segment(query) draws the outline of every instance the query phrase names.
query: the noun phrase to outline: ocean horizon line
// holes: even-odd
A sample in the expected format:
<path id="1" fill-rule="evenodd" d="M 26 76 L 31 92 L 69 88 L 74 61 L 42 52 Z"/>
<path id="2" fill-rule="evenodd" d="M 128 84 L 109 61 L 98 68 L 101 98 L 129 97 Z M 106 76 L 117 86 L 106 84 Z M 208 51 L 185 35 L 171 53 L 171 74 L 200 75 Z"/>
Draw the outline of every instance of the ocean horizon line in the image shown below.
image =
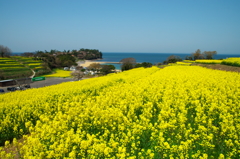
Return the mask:
<path id="1" fill-rule="evenodd" d="M 103 53 L 107 53 L 107 54 L 111 53 L 115 53 L 130 54 L 128 53 L 133 54 L 187 54 L 191 55 L 193 53 L 195 52 L 187 53 L 171 52 L 172 53 L 158 52 L 122 52 L 114 51 L 110 52 L 112 51 L 108 51 L 104 52 L 106 51 L 100 51 Z M 223 55 L 228 55 L 226 54 L 233 55 L 240 55 L 240 53 L 218 53 L 216 54 Z M 26 51 L 24 52 L 12 52 L 12 54 L 22 54 L 30 51 Z M 37 51 L 32 51 L 30 52 L 32 53 L 36 52 Z"/>

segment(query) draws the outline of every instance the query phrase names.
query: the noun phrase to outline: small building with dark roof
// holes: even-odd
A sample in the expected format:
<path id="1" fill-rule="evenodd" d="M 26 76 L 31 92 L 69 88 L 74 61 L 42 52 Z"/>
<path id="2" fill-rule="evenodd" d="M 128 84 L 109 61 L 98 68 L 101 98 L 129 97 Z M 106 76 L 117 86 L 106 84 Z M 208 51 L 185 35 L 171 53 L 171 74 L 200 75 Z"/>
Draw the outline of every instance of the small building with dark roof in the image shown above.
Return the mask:
<path id="1" fill-rule="evenodd" d="M 3 87 L 16 85 L 16 81 L 12 79 L 8 79 L 10 80 L 4 80 L 0 81 L 0 87 Z"/>

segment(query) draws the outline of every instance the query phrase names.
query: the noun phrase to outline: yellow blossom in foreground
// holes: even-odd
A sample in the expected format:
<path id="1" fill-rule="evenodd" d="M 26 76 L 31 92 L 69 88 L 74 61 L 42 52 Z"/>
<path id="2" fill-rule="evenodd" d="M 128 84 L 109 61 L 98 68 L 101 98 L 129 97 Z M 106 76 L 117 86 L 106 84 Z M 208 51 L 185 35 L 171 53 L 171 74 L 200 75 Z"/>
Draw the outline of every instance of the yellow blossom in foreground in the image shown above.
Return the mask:
<path id="1" fill-rule="evenodd" d="M 22 145 L 19 151 L 20 157 L 25 158 L 86 158 L 90 159 L 105 158 L 199 158 L 237 158 L 240 154 L 239 148 L 240 116 L 240 75 L 236 73 L 208 69 L 197 66 L 172 66 L 161 69 L 156 67 L 148 68 L 139 68 L 116 74 L 111 74 L 107 76 L 74 82 L 69 82 L 37 89 L 29 89 L 25 91 L 19 91 L 0 95 L 0 143 L 7 147 L 11 146 L 10 140 L 14 139 L 14 145 Z M 16 153 L 6 153 L 2 147 L 0 153 L 0 158 L 12 158 Z M 13 138 L 18 138 L 24 135 L 24 143 L 18 142 Z"/>

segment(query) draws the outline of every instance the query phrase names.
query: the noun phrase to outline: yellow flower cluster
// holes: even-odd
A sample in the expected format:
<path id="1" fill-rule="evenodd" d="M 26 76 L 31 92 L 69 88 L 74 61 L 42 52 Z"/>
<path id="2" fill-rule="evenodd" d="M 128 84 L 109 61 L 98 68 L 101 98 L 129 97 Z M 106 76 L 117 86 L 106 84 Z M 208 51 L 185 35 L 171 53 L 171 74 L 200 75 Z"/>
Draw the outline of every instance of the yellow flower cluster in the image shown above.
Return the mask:
<path id="1" fill-rule="evenodd" d="M 1 67 L 1 71 L 2 70 L 7 72 L 8 71 L 28 71 L 29 69 L 23 66 L 21 67 L 22 66 L 18 67 Z"/>
<path id="2" fill-rule="evenodd" d="M 37 64 L 33 63 L 30 63 L 32 64 L 28 64 L 29 67 L 33 69 L 37 69 L 41 68 L 42 69 L 43 68 L 41 63 L 39 64 L 35 63 Z"/>
<path id="3" fill-rule="evenodd" d="M 18 62 L 9 58 L 0 58 L 0 66 L 2 70 L 11 69 L 19 68 L 23 68 L 24 66 L 25 65 L 21 64 Z"/>
<path id="4" fill-rule="evenodd" d="M 0 57 L 0 62 L 13 62 L 15 61 L 9 58 L 1 57 Z"/>
<path id="5" fill-rule="evenodd" d="M 29 63 L 31 64 L 27 64 L 30 65 L 41 65 L 43 63 Z"/>
<path id="6" fill-rule="evenodd" d="M 177 62 L 175 63 L 168 63 L 168 66 L 179 66 L 180 65 L 187 66 L 191 65 L 191 63 L 181 62 Z"/>
<path id="7" fill-rule="evenodd" d="M 156 67 L 148 68 L 139 68 L 116 74 L 74 82 L 70 82 L 42 88 L 4 94 L 0 96 L 0 142 L 9 145 L 7 140 L 24 136 L 24 143 L 18 142 L 14 139 L 13 145 L 21 145 L 19 152 L 21 158 L 66 158 L 70 159 L 79 158 L 95 159 L 100 158 L 110 158 L 114 159 L 121 158 L 139 159 L 152 158 L 182 158 L 238 158 L 240 154 L 240 144 L 239 140 L 240 134 L 240 88 L 240 75 L 236 73 L 213 70 L 196 66 L 173 66 L 160 69 Z M 15 153 L 10 154 L 0 149 L 0 158 L 12 157 Z"/>
<path id="8" fill-rule="evenodd" d="M 240 58 L 226 58 L 228 59 L 224 59 L 222 63 L 223 64 L 234 66 L 240 66 Z"/>
<path id="9" fill-rule="evenodd" d="M 5 67 L 9 66 L 11 67 L 20 66 L 24 66 L 18 63 L 9 63 L 11 64 L 7 63 L 5 64 L 0 64 L 0 67 Z"/>
<path id="10" fill-rule="evenodd" d="M 176 62 L 177 65 L 183 65 L 188 66 L 192 64 L 188 62 L 187 62 Z"/>
<path id="11" fill-rule="evenodd" d="M 206 60 L 195 60 L 196 63 L 211 64 L 221 64 L 223 60 L 208 60 L 204 59 Z"/>
<path id="12" fill-rule="evenodd" d="M 31 68 L 35 68 L 36 70 L 36 67 L 40 68 L 42 64 L 42 61 L 38 60 L 33 60 L 33 58 L 18 56 L 14 56 L 13 59 L 17 60 L 19 62 L 23 63 Z"/>
<path id="13" fill-rule="evenodd" d="M 11 58 L 0 58 L 0 66 L 2 70 L 8 71 L 15 70 L 15 71 L 22 70 L 26 70 L 25 65 L 26 65 L 31 68 L 42 68 L 41 65 L 42 65 L 42 61 L 37 60 L 33 60 L 32 58 L 16 56 L 15 56 Z"/>
<path id="14" fill-rule="evenodd" d="M 57 69 L 56 68 L 55 73 L 47 75 L 44 75 L 44 77 L 69 77 L 72 75 L 70 75 L 72 71 L 68 71 Z"/>

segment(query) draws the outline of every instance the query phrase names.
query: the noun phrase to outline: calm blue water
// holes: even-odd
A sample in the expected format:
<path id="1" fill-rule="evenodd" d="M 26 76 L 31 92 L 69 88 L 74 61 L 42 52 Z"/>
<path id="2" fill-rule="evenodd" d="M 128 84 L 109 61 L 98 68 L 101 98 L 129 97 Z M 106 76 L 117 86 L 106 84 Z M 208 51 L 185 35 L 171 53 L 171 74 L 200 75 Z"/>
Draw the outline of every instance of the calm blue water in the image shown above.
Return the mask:
<path id="1" fill-rule="evenodd" d="M 118 62 L 123 59 L 131 57 L 136 59 L 137 63 L 148 62 L 152 63 L 153 64 L 157 64 L 157 63 L 165 61 L 169 56 L 174 55 L 181 57 L 184 60 L 186 56 L 190 56 L 191 54 L 184 53 L 186 54 L 180 53 L 113 53 L 104 53 L 103 51 L 103 59 L 98 61 L 103 62 Z M 230 57 L 240 57 L 240 54 L 218 54 L 214 56 L 214 59 L 224 59 Z M 113 65 L 117 68 L 115 69 L 120 69 L 120 64 L 111 64 Z M 107 63 L 105 64 L 109 64 L 111 63 Z"/>
<path id="2" fill-rule="evenodd" d="M 190 56 L 191 54 L 184 53 L 186 54 L 180 53 L 103 53 L 103 59 L 99 61 L 108 62 L 118 62 L 124 58 L 128 58 L 131 57 L 135 58 L 138 63 L 147 62 L 154 63 L 152 64 L 157 64 L 157 63 L 165 61 L 169 56 L 174 55 L 181 57 L 183 59 L 185 59 L 186 56 Z M 240 57 L 240 54 L 218 54 L 214 56 L 214 59 L 220 59 L 230 57 Z"/>

